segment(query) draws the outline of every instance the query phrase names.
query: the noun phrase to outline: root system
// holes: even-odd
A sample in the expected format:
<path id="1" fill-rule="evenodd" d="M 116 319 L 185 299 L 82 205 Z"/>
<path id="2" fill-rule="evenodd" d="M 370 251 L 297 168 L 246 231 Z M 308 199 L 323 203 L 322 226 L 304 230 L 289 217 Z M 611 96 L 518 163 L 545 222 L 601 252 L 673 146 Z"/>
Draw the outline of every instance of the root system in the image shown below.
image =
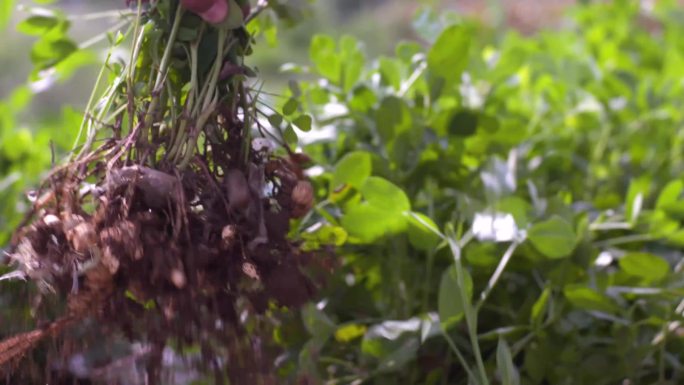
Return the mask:
<path id="1" fill-rule="evenodd" d="M 147 365 L 150 383 L 159 382 L 160 350 L 169 343 L 182 351 L 184 347 L 200 347 L 203 370 L 224 372 L 238 383 L 256 383 L 254 375 L 272 379 L 272 363 L 268 343 L 254 343 L 261 314 L 280 307 L 296 308 L 312 298 L 317 288 L 304 270 L 319 258 L 302 250 L 289 237 L 291 219 L 301 218 L 312 207 L 313 186 L 303 177 L 301 159 L 284 146 L 275 151 L 254 145 L 264 132 L 254 107 L 256 96 L 248 93 L 246 67 L 241 59 L 250 49 L 251 40 L 242 26 L 210 26 L 194 15 L 162 1 L 139 7 L 133 31 L 133 66 L 120 69 L 123 80 L 106 90 L 102 110 L 90 110 L 91 116 L 112 116 L 111 130 L 104 134 L 104 123 L 91 118 L 85 125 L 87 137 L 78 154 L 52 171 L 37 193 L 27 220 L 14 236 L 11 259 L 21 274 L 35 282 L 48 301 L 65 303 L 63 316 L 46 326 L 0 342 L 0 363 L 8 370 L 37 343 L 87 319 L 97 321 L 98 328 L 127 336 L 130 341 L 144 341 L 152 346 Z M 177 39 L 179 27 L 190 26 L 198 32 L 195 38 Z M 219 74 L 227 65 L 241 69 L 222 79 Z M 160 36 L 142 28 L 147 22 Z M 164 49 L 156 53 L 153 43 Z"/>

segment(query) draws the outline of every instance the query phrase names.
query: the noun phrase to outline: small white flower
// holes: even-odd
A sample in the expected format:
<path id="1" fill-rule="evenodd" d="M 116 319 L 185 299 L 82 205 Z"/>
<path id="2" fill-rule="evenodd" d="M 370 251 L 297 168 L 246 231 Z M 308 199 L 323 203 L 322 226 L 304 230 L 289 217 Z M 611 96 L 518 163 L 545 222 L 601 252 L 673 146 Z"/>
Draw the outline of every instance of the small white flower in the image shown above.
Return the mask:
<path id="1" fill-rule="evenodd" d="M 506 242 L 514 240 L 518 234 L 518 229 L 512 214 L 494 213 L 476 213 L 474 219 L 472 227 L 472 231 L 476 238 L 481 241 L 485 241 Z"/>

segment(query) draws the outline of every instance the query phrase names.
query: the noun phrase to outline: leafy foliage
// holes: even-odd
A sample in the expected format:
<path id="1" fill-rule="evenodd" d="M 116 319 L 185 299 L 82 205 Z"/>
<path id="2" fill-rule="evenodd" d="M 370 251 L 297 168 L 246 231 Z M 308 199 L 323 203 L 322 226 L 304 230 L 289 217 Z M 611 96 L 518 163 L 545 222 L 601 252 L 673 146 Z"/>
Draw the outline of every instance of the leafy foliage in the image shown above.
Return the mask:
<path id="1" fill-rule="evenodd" d="M 451 25 L 423 10 L 414 23 L 433 44 L 427 47 L 414 42 L 399 42 L 393 56 L 367 61 L 360 43 L 349 37 L 314 36 L 310 50 L 312 66 L 287 65 L 298 73 L 308 68 L 310 73 L 287 91 L 282 103 L 289 113 L 294 105 L 313 116 L 315 131 L 331 133 L 313 136 L 298 130 L 303 148 L 325 170 L 315 178 L 321 203 L 314 218 L 350 235 L 341 250 L 343 264 L 320 307 L 327 331 L 333 323 L 340 333 L 313 334 L 297 343 L 309 352 L 298 356 L 292 366 L 316 381 L 390 383 L 536 384 L 547 383 L 677 383 L 684 375 L 678 359 L 684 348 L 675 336 L 681 321 L 682 172 L 681 99 L 681 12 L 663 1 L 649 14 L 631 1 L 584 5 L 573 10 L 573 28 L 524 38 L 510 31 L 495 43 L 484 29 L 463 20 Z"/>
<path id="2" fill-rule="evenodd" d="M 310 49 L 310 67 L 301 63 L 284 66 L 297 74 L 269 121 L 289 143 L 298 142 L 322 169 L 314 178 L 320 204 L 299 226 L 304 247 L 338 246 L 342 266 L 331 279 L 324 299 L 280 320 L 274 337 L 286 350 L 280 374 L 291 379 L 308 379 L 310 383 L 435 384 L 654 383 L 679 383 L 684 376 L 680 360 L 684 347 L 678 337 L 682 315 L 684 220 L 683 90 L 682 12 L 663 0 L 650 14 L 635 2 L 617 0 L 575 8 L 572 29 L 522 37 L 512 31 L 496 40 L 483 28 L 457 17 L 421 10 L 412 25 L 429 46 L 407 41 L 397 44 L 394 55 L 369 60 L 354 37 L 314 36 Z M 0 163 L 0 186 L 22 166 L 29 175 L 47 166 L 47 153 L 24 149 L 31 132 L 12 131 L 20 90 L 0 106 L 0 158 L 13 161 Z M 55 37 L 36 49 L 37 64 L 52 65 L 69 57 L 70 45 Z M 268 15 L 249 25 L 250 32 L 274 43 L 278 39 L 274 15 Z M 0 208 L 15 206 L 19 189 L 0 190 Z M 59 22 L 35 20 L 21 27 L 28 32 L 57 27 Z"/>

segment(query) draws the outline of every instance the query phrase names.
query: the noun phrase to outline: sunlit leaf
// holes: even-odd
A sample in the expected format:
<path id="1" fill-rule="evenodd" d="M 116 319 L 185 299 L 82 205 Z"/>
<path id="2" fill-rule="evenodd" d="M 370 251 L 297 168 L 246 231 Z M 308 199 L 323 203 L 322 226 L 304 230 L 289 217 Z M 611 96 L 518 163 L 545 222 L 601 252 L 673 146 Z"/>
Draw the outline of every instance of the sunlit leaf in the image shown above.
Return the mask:
<path id="1" fill-rule="evenodd" d="M 60 21 L 56 16 L 34 15 L 21 21 L 17 26 L 18 31 L 28 35 L 39 36 L 44 34 L 51 29 L 58 25 Z"/>
<path id="2" fill-rule="evenodd" d="M 11 17 L 13 10 L 14 10 L 15 0 L 3 0 L 0 4 L 0 30 L 4 30 L 6 27 Z"/>
<path id="3" fill-rule="evenodd" d="M 444 79 L 447 85 L 458 81 L 468 62 L 469 52 L 471 39 L 470 32 L 462 25 L 453 25 L 444 30 L 431 48 L 428 54 L 428 68 L 434 76 Z"/>
<path id="4" fill-rule="evenodd" d="M 669 182 L 662 190 L 657 199 L 655 208 L 662 208 L 667 205 L 673 204 L 682 198 L 682 193 L 684 190 L 684 182 L 678 179 Z"/>
<path id="5" fill-rule="evenodd" d="M 393 212 L 398 213 L 402 213 L 410 209 L 410 202 L 407 196 L 399 187 L 385 179 L 378 177 L 368 177 L 361 188 L 361 191 L 365 200 L 374 207 L 385 210 L 389 213 Z"/>
<path id="6" fill-rule="evenodd" d="M 361 151 L 355 151 L 347 154 L 336 164 L 331 185 L 333 189 L 337 188 L 343 184 L 347 184 L 359 189 L 363 186 L 369 176 L 371 175 L 372 169 L 371 157 L 369 153 Z"/>
<path id="7" fill-rule="evenodd" d="M 401 213 L 390 211 L 365 203 L 350 207 L 344 214 L 341 219 L 341 223 L 344 228 L 349 234 L 351 238 L 366 243 L 371 242 L 386 235 L 402 231 L 406 228 L 406 218 Z"/>
<path id="8" fill-rule="evenodd" d="M 332 37 L 324 35 L 315 35 L 312 39 L 310 47 L 310 58 L 315 65 L 318 72 L 323 76 L 327 78 L 334 83 L 339 83 L 341 74 L 341 67 L 342 65 L 339 56 L 336 51 L 336 44 Z"/>
<path id="9" fill-rule="evenodd" d="M 353 37 L 349 35 L 345 35 L 340 40 L 340 58 L 342 65 L 342 71 L 341 76 L 342 86 L 345 92 L 350 91 L 359 79 L 363 70 L 364 58 L 362 51 L 360 50 L 358 41 Z"/>
<path id="10" fill-rule="evenodd" d="M 352 340 L 360 337 L 364 335 L 367 329 L 365 325 L 361 325 L 352 323 L 343 326 L 339 328 L 335 331 L 335 339 L 340 342 L 348 342 Z"/>

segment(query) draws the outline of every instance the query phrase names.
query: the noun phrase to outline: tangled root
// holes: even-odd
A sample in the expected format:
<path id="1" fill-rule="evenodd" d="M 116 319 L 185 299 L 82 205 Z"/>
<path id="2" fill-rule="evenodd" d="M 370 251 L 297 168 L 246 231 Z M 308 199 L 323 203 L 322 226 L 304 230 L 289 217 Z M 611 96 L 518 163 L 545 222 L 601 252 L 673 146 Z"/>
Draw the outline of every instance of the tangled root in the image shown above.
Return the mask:
<path id="1" fill-rule="evenodd" d="M 104 327 L 123 332 L 130 340 L 143 340 L 162 346 L 170 340 L 181 346 L 201 346 L 203 356 L 213 362 L 219 357 L 240 355 L 248 358 L 233 375 L 250 377 L 244 370 L 262 370 L 265 377 L 273 364 L 259 365 L 249 360 L 265 358 L 266 352 L 245 351 L 256 347 L 239 340 L 249 316 L 256 317 L 272 306 L 294 308 L 311 299 L 317 287 L 303 269 L 316 260 L 313 254 L 304 252 L 288 239 L 290 220 L 303 216 L 311 207 L 314 193 L 311 185 L 293 170 L 291 163 L 279 158 L 256 158 L 244 168 L 230 167 L 224 175 L 215 176 L 198 167 L 175 175 L 139 165 L 127 165 L 111 170 L 86 194 L 74 188 L 80 181 L 65 172 L 52 180 L 51 197 L 43 207 L 39 207 L 32 222 L 17 233 L 11 259 L 25 276 L 36 282 L 44 293 L 66 299 L 65 315 L 47 327 L 10 338 L 0 344 L 0 365 L 16 361 L 45 337 L 57 335 L 68 326 L 87 318 L 95 318 Z"/>

